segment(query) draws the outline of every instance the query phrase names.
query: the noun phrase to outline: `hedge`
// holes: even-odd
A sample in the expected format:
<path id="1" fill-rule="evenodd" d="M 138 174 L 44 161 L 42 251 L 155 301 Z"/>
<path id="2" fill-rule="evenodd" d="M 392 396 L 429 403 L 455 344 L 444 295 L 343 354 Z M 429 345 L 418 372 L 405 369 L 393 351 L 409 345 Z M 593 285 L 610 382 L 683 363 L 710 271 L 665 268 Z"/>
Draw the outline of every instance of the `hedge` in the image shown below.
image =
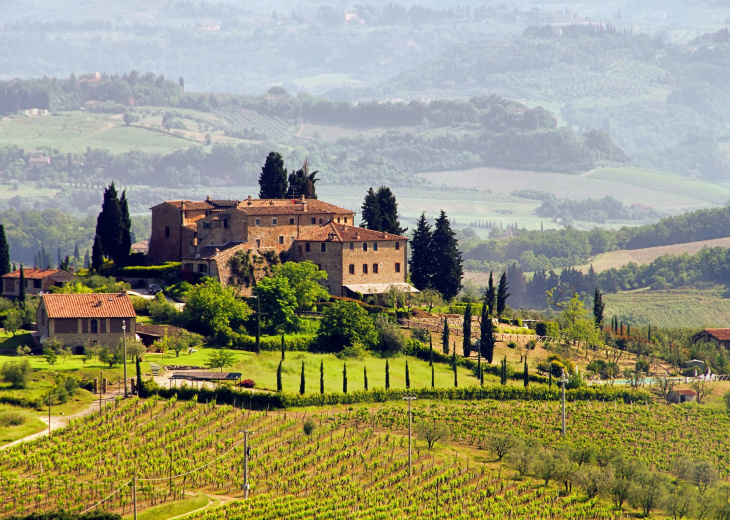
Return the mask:
<path id="1" fill-rule="evenodd" d="M 33 399 L 25 397 L 4 396 L 0 396 L 0 404 L 7 404 L 19 407 L 25 408 L 42 409 L 44 405 L 42 398 Z"/>
<path id="2" fill-rule="evenodd" d="M 295 407 L 320 406 L 363 403 L 380 403 L 390 401 L 401 401 L 406 390 L 376 388 L 368 391 L 358 390 L 347 393 L 338 392 L 321 394 L 315 393 L 301 395 L 297 393 L 283 392 L 256 392 L 225 386 L 215 389 L 185 387 L 172 389 L 160 387 L 150 382 L 144 382 L 149 395 L 155 394 L 165 398 L 177 397 L 182 400 L 191 400 L 197 397 L 198 402 L 205 403 L 213 401 L 217 403 L 258 410 L 279 409 Z M 560 389 L 543 386 L 527 387 L 492 385 L 484 387 L 474 386 L 454 388 L 432 388 L 411 389 L 406 391 L 420 399 L 443 400 L 515 400 L 538 401 L 559 401 L 561 396 Z M 566 391 L 566 401 L 594 400 L 615 401 L 622 400 L 626 403 L 641 403 L 653 400 L 649 391 L 601 386 L 599 387 L 583 387 Z"/>
<path id="3" fill-rule="evenodd" d="M 285 338 L 285 347 L 286 351 L 316 351 L 317 340 L 316 336 L 291 336 Z M 226 337 L 229 344 L 229 348 L 236 350 L 255 351 L 256 337 L 233 332 Z M 260 336 L 260 349 L 263 351 L 280 351 L 281 347 L 281 336 Z"/>
<path id="4" fill-rule="evenodd" d="M 115 271 L 116 276 L 135 278 L 160 278 L 169 275 L 177 274 L 181 267 L 181 262 L 168 262 L 160 265 L 146 266 L 133 266 L 121 267 Z"/>

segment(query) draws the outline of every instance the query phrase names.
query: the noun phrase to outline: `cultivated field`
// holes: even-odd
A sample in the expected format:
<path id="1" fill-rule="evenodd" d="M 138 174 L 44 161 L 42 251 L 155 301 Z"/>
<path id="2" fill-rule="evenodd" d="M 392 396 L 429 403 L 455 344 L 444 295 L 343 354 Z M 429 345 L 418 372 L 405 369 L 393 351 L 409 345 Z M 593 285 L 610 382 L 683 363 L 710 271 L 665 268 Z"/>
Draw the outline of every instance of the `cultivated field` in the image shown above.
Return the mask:
<path id="1" fill-rule="evenodd" d="M 592 259 L 587 264 L 575 267 L 583 271 L 587 271 L 591 265 L 598 272 L 604 271 L 613 268 L 619 268 L 629 263 L 633 262 L 640 265 L 648 264 L 657 258 L 664 255 L 679 255 L 684 253 L 695 254 L 705 247 L 709 248 L 718 247 L 730 248 L 730 237 L 717 239 L 654 247 L 641 249 L 612 251 L 598 255 Z"/>
<path id="2" fill-rule="evenodd" d="M 604 299 L 606 303 L 605 316 L 618 316 L 624 323 L 633 324 L 649 324 L 653 326 L 670 328 L 687 327 L 726 327 L 730 325 L 730 299 L 722 298 L 718 292 L 713 290 L 680 289 L 662 290 L 654 291 L 645 289 L 614 294 L 604 294 Z"/>
<path id="3" fill-rule="evenodd" d="M 517 190 L 529 189 L 549 192 L 560 198 L 576 199 L 597 198 L 612 196 L 627 204 L 641 204 L 665 212 L 677 213 L 722 204 L 730 199 L 730 190 L 712 184 L 635 168 L 598 169 L 585 174 L 575 175 L 541 172 L 509 170 L 494 168 L 477 168 L 468 170 L 421 173 L 420 177 L 435 184 L 465 189 L 482 190 L 495 194 L 508 195 Z"/>

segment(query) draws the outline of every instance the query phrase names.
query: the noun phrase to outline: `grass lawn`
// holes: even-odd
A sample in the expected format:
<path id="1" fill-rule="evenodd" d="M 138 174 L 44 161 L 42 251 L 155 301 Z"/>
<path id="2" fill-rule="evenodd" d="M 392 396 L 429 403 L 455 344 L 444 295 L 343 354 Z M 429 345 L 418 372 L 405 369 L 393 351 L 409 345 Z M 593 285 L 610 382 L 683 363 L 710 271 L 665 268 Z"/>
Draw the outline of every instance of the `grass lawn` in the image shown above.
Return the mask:
<path id="1" fill-rule="evenodd" d="M 0 404 L 0 446 L 38 432 L 46 428 L 46 424 L 39 420 L 33 412 L 25 409 Z M 18 416 L 22 418 L 23 423 L 18 425 L 7 425 L 3 419 L 11 416 Z"/>
<path id="2" fill-rule="evenodd" d="M 324 362 L 325 392 L 342 391 L 343 367 L 347 363 L 348 390 L 364 389 L 364 368 L 367 368 L 369 388 L 385 387 L 385 367 L 386 359 L 370 355 L 361 360 L 353 359 L 341 360 L 332 354 L 315 354 L 307 352 L 286 352 L 282 370 L 282 382 L 284 391 L 299 392 L 299 387 L 302 362 L 304 361 L 306 392 L 319 392 L 320 372 L 320 362 Z M 281 356 L 280 352 L 262 352 L 258 355 L 250 352 L 232 351 L 236 359 L 234 367 L 225 370 L 242 372 L 242 379 L 251 379 L 255 381 L 257 389 L 276 390 L 276 373 Z M 411 384 L 412 388 L 431 387 L 431 370 L 427 362 L 412 357 L 398 356 L 389 359 L 391 388 L 405 388 L 405 364 L 408 360 Z M 167 355 L 163 362 L 158 354 L 147 355 L 148 360 L 158 360 L 165 364 L 175 364 L 204 365 L 212 349 L 202 348 L 197 352 L 189 355 L 183 352 L 178 359 Z M 451 387 L 454 383 L 453 370 L 446 364 L 435 363 L 435 387 Z M 478 384 L 477 379 L 467 370 L 460 367 L 458 371 L 458 383 L 465 386 Z"/>
<path id="3" fill-rule="evenodd" d="M 147 509 L 137 515 L 137 520 L 164 520 L 183 515 L 192 511 L 205 507 L 210 501 L 206 495 L 198 494 L 197 496 L 160 505 Z M 126 520 L 132 519 L 134 515 L 127 515 L 123 517 Z"/>

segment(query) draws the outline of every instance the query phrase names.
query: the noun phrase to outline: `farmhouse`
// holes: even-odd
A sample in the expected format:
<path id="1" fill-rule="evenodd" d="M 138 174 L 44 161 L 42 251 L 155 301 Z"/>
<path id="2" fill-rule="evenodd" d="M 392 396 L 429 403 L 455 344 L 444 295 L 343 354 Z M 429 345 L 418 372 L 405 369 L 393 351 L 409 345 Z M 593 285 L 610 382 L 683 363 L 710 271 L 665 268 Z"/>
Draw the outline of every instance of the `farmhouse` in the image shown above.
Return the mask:
<path id="1" fill-rule="evenodd" d="M 677 404 L 687 402 L 692 402 L 696 400 L 696 394 L 693 390 L 685 389 L 681 389 L 677 390 L 672 390 L 669 394 L 667 398 L 669 402 Z"/>
<path id="2" fill-rule="evenodd" d="M 65 271 L 53 269 L 41 269 L 34 267 L 23 270 L 25 290 L 27 295 L 37 295 L 48 290 L 53 286 L 60 286 L 74 279 L 74 275 Z M 20 290 L 20 270 L 18 269 L 2 276 L 3 282 L 2 286 L 3 292 L 3 296 L 7 298 L 18 298 Z"/>
<path id="3" fill-rule="evenodd" d="M 691 337 L 692 345 L 696 345 L 702 343 L 713 343 L 719 347 L 723 347 L 730 350 L 730 328 L 716 328 L 712 329 L 705 329 Z"/>
<path id="4" fill-rule="evenodd" d="M 407 282 L 407 237 L 375 231 L 334 222 L 330 222 L 302 235 L 296 242 L 296 261 L 311 261 L 328 273 L 327 288 L 331 294 L 339 296 L 353 296 L 358 294 L 379 294 L 387 292 L 392 284 L 406 292 L 416 292 Z"/>
<path id="5" fill-rule="evenodd" d="M 70 294 L 43 294 L 37 313 L 37 341 L 41 342 L 48 338 L 59 338 L 65 345 L 72 348 L 74 354 L 83 353 L 84 346 L 100 344 L 116 346 L 126 333 L 127 338 L 134 338 L 136 334 L 136 315 L 128 295 L 123 292 L 120 293 Z"/>

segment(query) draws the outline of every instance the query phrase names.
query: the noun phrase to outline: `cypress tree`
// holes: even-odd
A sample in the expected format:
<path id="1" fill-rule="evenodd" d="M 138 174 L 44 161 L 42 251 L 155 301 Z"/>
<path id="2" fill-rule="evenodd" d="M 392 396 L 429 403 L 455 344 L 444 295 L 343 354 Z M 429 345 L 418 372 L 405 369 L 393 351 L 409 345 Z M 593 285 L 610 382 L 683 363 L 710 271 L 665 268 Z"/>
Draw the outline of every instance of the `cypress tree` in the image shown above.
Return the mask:
<path id="1" fill-rule="evenodd" d="M 496 340 L 494 336 L 494 330 L 493 323 L 491 318 L 487 318 L 486 321 L 482 321 L 481 327 L 482 327 L 481 333 L 482 339 L 481 347 L 483 350 L 483 354 L 487 363 L 491 364 L 493 360 L 493 357 Z"/>
<path id="2" fill-rule="evenodd" d="M 124 226 L 121 202 L 118 198 L 114 182 L 113 182 L 104 190 L 102 208 L 97 218 L 96 233 L 100 238 L 100 243 L 102 255 L 114 260 L 116 264 L 122 260 L 121 249 L 123 238 L 123 232 Z"/>
<path id="3" fill-rule="evenodd" d="M 120 207 L 120 221 L 121 225 L 120 232 L 120 242 L 117 248 L 116 254 L 114 257 L 114 261 L 116 265 L 125 265 L 128 263 L 132 244 L 131 230 L 132 222 L 129 212 L 128 203 L 126 196 L 126 190 L 124 190 L 120 199 L 119 205 Z"/>
<path id="4" fill-rule="evenodd" d="M 507 383 L 507 364 L 506 355 L 501 362 L 500 381 L 502 385 L 506 385 Z"/>
<path id="5" fill-rule="evenodd" d="M 281 336 L 281 359 L 282 361 L 285 360 L 285 341 L 284 334 L 282 331 Z"/>
<path id="6" fill-rule="evenodd" d="M 304 395 L 305 391 L 305 376 L 304 365 L 304 361 L 302 361 L 301 366 L 300 387 L 299 391 L 300 395 Z"/>
<path id="7" fill-rule="evenodd" d="M 368 367 L 364 366 L 364 388 L 367 392 L 368 388 L 369 390 L 368 385 L 367 368 Z"/>
<path id="8" fill-rule="evenodd" d="M 385 373 L 385 386 L 386 390 L 390 388 L 390 377 L 389 362 L 386 358 Z"/>
<path id="9" fill-rule="evenodd" d="M 9 246 L 3 225 L 0 225 L 0 276 L 7 274 L 11 271 L 10 257 Z"/>
<path id="10" fill-rule="evenodd" d="M 259 180 L 260 189 L 259 194 L 259 199 L 284 199 L 288 190 L 288 176 L 287 171 L 284 167 L 284 163 L 281 154 L 272 151 L 268 155 L 262 168 Z"/>
<path id="11" fill-rule="evenodd" d="M 20 265 L 19 282 L 19 286 L 18 301 L 21 307 L 25 308 L 26 292 L 25 281 L 24 268 L 22 262 Z"/>
<path id="12" fill-rule="evenodd" d="M 141 361 L 139 356 L 135 356 L 136 367 L 137 387 L 137 395 L 141 398 L 146 397 L 146 392 L 142 378 Z"/>
<path id="13" fill-rule="evenodd" d="M 630 336 L 630 324 L 627 324 L 627 336 Z"/>
<path id="14" fill-rule="evenodd" d="M 367 229 L 378 230 L 381 226 L 381 219 L 379 201 L 376 193 L 371 186 L 366 194 L 362 207 L 361 205 L 361 226 Z"/>
<path id="15" fill-rule="evenodd" d="M 593 311 L 595 324 L 598 329 L 603 329 L 604 317 L 605 304 L 602 299 L 602 295 L 598 287 L 596 287 L 594 293 Z"/>
<path id="16" fill-rule="evenodd" d="M 409 389 L 410 387 L 410 378 L 408 361 L 406 359 L 405 370 L 405 380 L 406 388 Z"/>
<path id="17" fill-rule="evenodd" d="M 324 395 L 324 371 L 323 360 L 321 360 L 320 369 L 320 393 Z"/>
<path id="18" fill-rule="evenodd" d="M 524 366 L 523 379 L 524 387 L 527 388 L 529 384 L 529 375 L 528 370 L 527 359 L 525 356 Z"/>
<path id="19" fill-rule="evenodd" d="M 103 263 L 103 252 L 101 242 L 101 238 L 97 234 L 94 239 L 92 250 L 92 255 L 90 267 L 94 273 L 99 273 L 102 267 Z"/>
<path id="20" fill-rule="evenodd" d="M 431 387 L 434 388 L 435 388 L 435 370 L 433 365 L 431 365 Z"/>
<path id="21" fill-rule="evenodd" d="M 62 269 L 63 259 L 62 260 L 61 249 L 59 248 L 57 248 L 57 261 L 58 269 Z"/>
<path id="22" fill-rule="evenodd" d="M 74 253 L 74 258 L 79 260 L 81 259 L 79 250 L 78 243 L 75 244 Z"/>
<path id="23" fill-rule="evenodd" d="M 429 334 L 429 345 L 430 351 L 429 366 L 433 366 L 433 351 L 432 336 L 433 335 Z"/>
<path id="24" fill-rule="evenodd" d="M 277 392 L 281 392 L 283 391 L 282 382 L 282 365 L 283 361 L 280 361 L 280 362 L 277 369 Z"/>
<path id="25" fill-rule="evenodd" d="M 508 285 L 507 280 L 506 273 L 503 272 L 502 276 L 501 276 L 497 291 L 497 312 L 498 316 L 501 316 L 506 308 L 507 298 L 511 295 L 508 291 Z"/>
<path id="26" fill-rule="evenodd" d="M 347 394 L 347 374 L 346 363 L 344 363 L 343 366 L 343 393 Z"/>
<path id="27" fill-rule="evenodd" d="M 381 186 L 376 193 L 378 208 L 380 216 L 380 224 L 378 228 L 369 228 L 388 233 L 397 235 L 401 235 L 407 230 L 400 227 L 400 223 L 398 219 L 398 206 L 394 195 L 389 187 L 385 186 Z"/>
<path id="28" fill-rule="evenodd" d="M 623 322 L 620 322 L 620 335 L 623 336 L 624 334 L 624 329 Z"/>
<path id="29" fill-rule="evenodd" d="M 430 253 L 433 264 L 431 285 L 442 294 L 445 300 L 450 300 L 457 295 L 462 286 L 463 269 L 462 264 L 462 255 L 458 248 L 458 242 L 452 229 L 448 218 L 443 210 L 435 223 L 431 244 L 432 246 Z"/>
<path id="30" fill-rule="evenodd" d="M 482 386 L 484 386 L 484 370 L 483 367 L 480 371 L 479 378 L 481 387 Z"/>
<path id="31" fill-rule="evenodd" d="M 89 269 L 91 261 L 90 258 L 90 253 L 88 248 L 87 247 L 84 257 L 83 266 L 85 269 Z"/>
<path id="32" fill-rule="evenodd" d="M 485 293 L 485 305 L 489 307 L 484 313 L 483 311 L 482 316 L 494 316 L 496 309 L 496 290 L 494 285 L 493 274 L 491 270 L 488 283 L 488 287 Z"/>
<path id="33" fill-rule="evenodd" d="M 479 347 L 477 350 L 478 357 L 477 372 L 477 377 L 481 382 L 481 374 L 482 370 L 481 363 L 481 343 Z"/>
<path id="34" fill-rule="evenodd" d="M 452 356 L 452 360 L 454 376 L 454 387 L 458 387 L 458 374 L 457 367 L 456 350 L 454 349 Z"/>
<path id="35" fill-rule="evenodd" d="M 463 326 L 463 356 L 466 358 L 470 357 L 471 353 L 471 341 L 472 321 L 471 319 L 472 315 L 472 311 L 471 302 L 468 302 L 465 310 Z"/>
<path id="36" fill-rule="evenodd" d="M 442 342 L 443 350 L 444 354 L 449 355 L 449 339 L 450 333 L 448 321 L 445 317 L 444 321 L 444 325 L 442 335 Z"/>
<path id="37" fill-rule="evenodd" d="M 552 371 L 550 371 L 549 374 L 549 389 L 553 388 L 552 387 Z"/>
<path id="38" fill-rule="evenodd" d="M 424 211 L 418 221 L 411 240 L 409 242 L 409 247 L 411 251 L 411 257 L 409 261 L 409 271 L 411 282 L 417 289 L 422 290 L 430 286 L 433 273 L 432 232 Z"/>

